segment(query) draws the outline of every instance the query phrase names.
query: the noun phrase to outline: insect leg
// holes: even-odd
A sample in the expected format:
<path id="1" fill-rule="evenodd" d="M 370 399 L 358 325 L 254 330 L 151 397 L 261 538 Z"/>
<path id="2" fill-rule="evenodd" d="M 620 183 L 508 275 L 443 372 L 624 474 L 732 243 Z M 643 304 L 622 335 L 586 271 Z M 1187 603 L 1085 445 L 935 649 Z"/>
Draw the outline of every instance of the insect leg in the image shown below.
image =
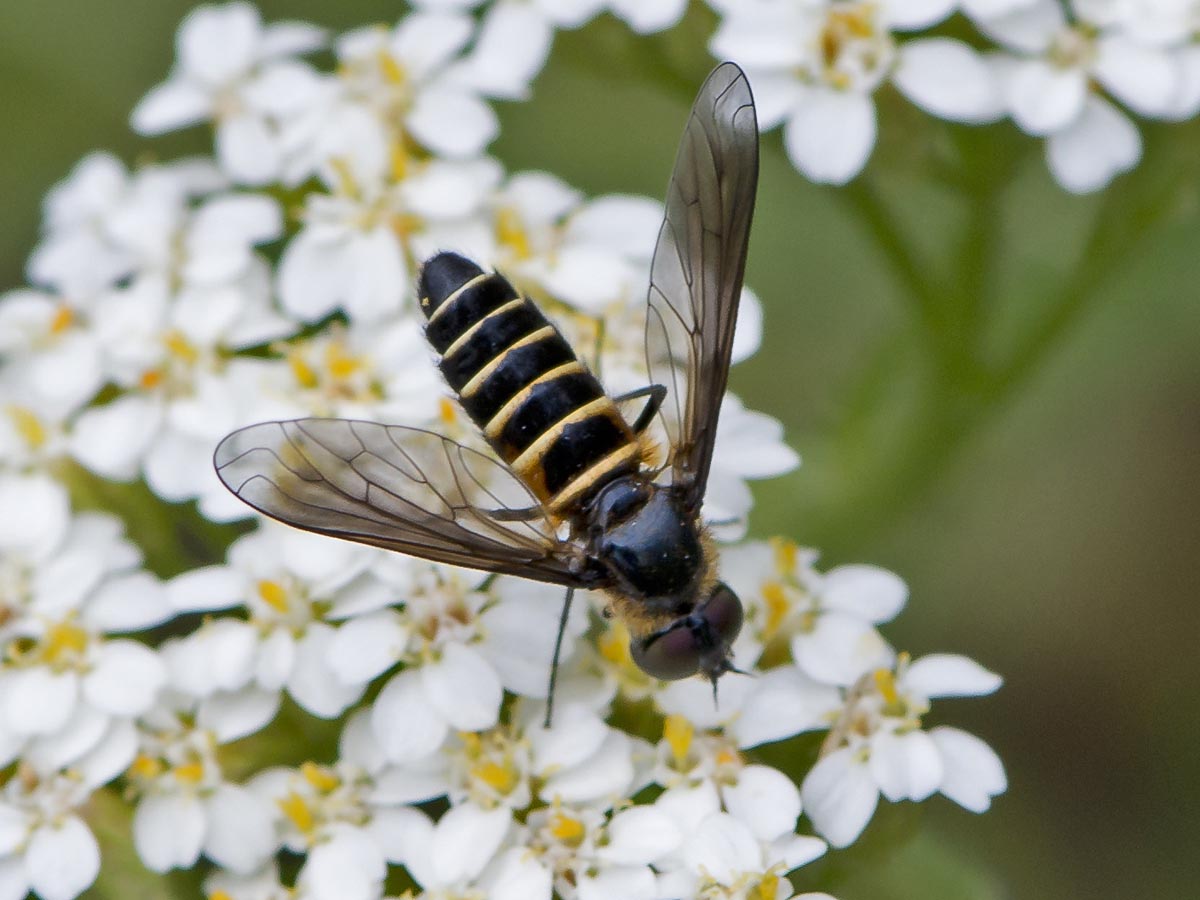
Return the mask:
<path id="1" fill-rule="evenodd" d="M 544 728 L 550 728 L 554 696 L 561 646 L 575 589 L 574 587 L 569 587 L 565 596 L 553 653 L 552 662 L 550 671 L 546 713 L 544 723 Z"/>
<path id="2" fill-rule="evenodd" d="M 487 516 L 496 521 L 529 521 L 546 516 L 545 508 L 540 505 L 515 509 L 511 508 L 501 508 L 486 510 Z"/>
<path id="3" fill-rule="evenodd" d="M 647 428 L 659 410 L 667 394 L 667 389 L 664 385 L 654 384 L 620 395 L 612 399 L 617 404 L 642 397 L 650 397 L 632 426 L 632 430 L 639 434 Z"/>

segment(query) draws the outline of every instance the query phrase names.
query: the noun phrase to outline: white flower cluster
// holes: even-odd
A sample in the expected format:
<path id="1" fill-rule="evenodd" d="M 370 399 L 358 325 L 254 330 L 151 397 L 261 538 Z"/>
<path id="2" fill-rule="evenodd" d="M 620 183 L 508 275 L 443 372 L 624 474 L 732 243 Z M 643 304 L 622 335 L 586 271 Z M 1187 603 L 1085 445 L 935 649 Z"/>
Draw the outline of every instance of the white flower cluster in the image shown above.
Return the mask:
<path id="1" fill-rule="evenodd" d="M 132 842 L 143 865 L 157 873 L 209 861 L 209 897 L 375 900 L 394 887 L 424 896 L 584 900 L 792 898 L 789 872 L 863 831 L 879 798 L 920 800 L 938 791 L 976 812 L 1005 788 L 1002 765 L 981 740 L 951 728 L 922 729 L 931 698 L 989 693 L 1000 680 L 962 657 L 897 655 L 875 629 L 903 607 L 907 591 L 896 575 L 863 565 L 817 571 L 814 556 L 782 541 L 727 547 L 722 574 L 746 604 L 747 623 L 733 651 L 742 675 L 722 678 L 719 708 L 706 682 L 656 683 L 633 665 L 620 624 L 601 625 L 602 597 L 576 605 L 566 627 L 553 727 L 541 727 L 562 597 L 557 588 L 436 565 L 262 523 L 229 546 L 224 562 L 163 579 L 148 571 L 115 517 L 73 508 L 99 484 L 142 478 L 160 502 L 193 501 L 212 523 L 248 516 L 212 473 L 212 447 L 233 428 L 268 419 L 330 414 L 430 427 L 484 447 L 437 375 L 412 296 L 416 265 L 436 250 L 452 248 L 501 270 L 539 301 L 615 390 L 644 385 L 643 298 L 662 204 L 642 197 L 588 198 L 548 173 L 508 173 L 484 152 L 499 128 L 488 98 L 521 96 L 544 61 L 553 28 L 575 26 L 607 9 L 641 32 L 670 26 L 684 2 L 501 0 L 473 18 L 474 1 L 428 0 L 392 28 L 366 28 L 333 38 L 302 22 L 265 25 L 249 3 L 198 7 L 180 26 L 176 67 L 133 111 L 133 128 L 148 135 L 207 121 L 215 131 L 214 157 L 129 169 L 109 154 L 91 154 L 46 198 L 43 234 L 27 265 L 31 286 L 0 296 L 0 763 L 0 899 L 72 900 L 95 881 L 102 859 L 89 822 L 123 800 L 134 802 Z M 752 500 L 746 481 L 782 474 L 799 464 L 777 421 L 726 397 L 704 511 L 723 539 L 741 539 Z M 277 767 L 294 715 L 339 721 L 338 757 Z M 790 775 L 753 761 L 752 747 L 812 731 L 828 731 L 819 761 L 798 759 Z M 761 337 L 760 307 L 744 292 L 734 361 L 753 354 Z M 299 855 L 299 871 L 281 883 L 279 853 Z M 331 48 L 337 65 L 324 72 L 303 57 Z M 796 833 L 802 805 L 821 838 Z M 765 118 L 785 116 L 762 82 Z M 861 21 L 846 9 L 847 36 Z"/>
<path id="2" fill-rule="evenodd" d="M 1168 121 L 1188 120 L 1200 112 L 1200 4 L 1187 0 L 918 0 L 708 0 L 722 19 L 709 47 L 717 57 L 737 60 L 751 76 L 763 129 L 783 125 L 785 149 L 796 168 L 813 181 L 844 185 L 862 170 L 875 144 L 878 125 L 873 94 L 887 82 L 929 115 L 965 124 L 985 124 L 1008 116 L 1028 135 L 1045 138 L 1045 159 L 1054 178 L 1065 189 L 1078 193 L 1096 191 L 1136 165 L 1142 154 L 1140 135 L 1129 115 Z M 984 51 L 947 36 L 907 36 L 937 26 L 956 13 L 964 15 L 993 46 Z"/>

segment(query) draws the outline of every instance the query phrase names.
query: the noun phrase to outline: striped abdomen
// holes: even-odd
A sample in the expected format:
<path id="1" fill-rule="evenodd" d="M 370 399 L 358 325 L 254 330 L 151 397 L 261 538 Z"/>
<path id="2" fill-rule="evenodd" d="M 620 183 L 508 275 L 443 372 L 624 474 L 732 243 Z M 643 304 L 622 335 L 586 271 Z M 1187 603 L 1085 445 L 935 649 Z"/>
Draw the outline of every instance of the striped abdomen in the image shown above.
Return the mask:
<path id="1" fill-rule="evenodd" d="M 561 512 L 582 501 L 611 478 L 637 469 L 640 452 L 637 438 L 594 376 L 589 373 L 565 339 L 528 298 L 521 297 L 507 280 L 495 273 L 487 274 L 470 261 L 454 253 L 441 253 L 424 263 L 419 282 L 420 304 L 427 318 L 426 337 L 442 357 L 439 367 L 466 411 L 501 457 L 551 511 Z"/>

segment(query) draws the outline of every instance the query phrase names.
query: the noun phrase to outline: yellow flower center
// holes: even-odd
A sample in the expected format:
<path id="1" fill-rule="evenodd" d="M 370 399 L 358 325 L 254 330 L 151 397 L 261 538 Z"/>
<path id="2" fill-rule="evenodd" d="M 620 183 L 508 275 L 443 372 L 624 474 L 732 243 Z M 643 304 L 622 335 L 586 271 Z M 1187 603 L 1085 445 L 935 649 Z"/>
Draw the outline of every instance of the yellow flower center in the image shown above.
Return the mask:
<path id="1" fill-rule="evenodd" d="M 499 210 L 496 215 L 496 232 L 499 242 L 511 250 L 516 259 L 523 260 L 531 258 L 532 252 L 527 233 L 518 213 L 511 208 L 506 207 Z"/>
<path id="2" fill-rule="evenodd" d="M 290 792 L 288 796 L 278 801 L 280 809 L 283 813 L 301 833 L 308 834 L 314 829 L 315 821 L 312 811 L 303 798 L 295 792 Z"/>
<path id="3" fill-rule="evenodd" d="M 582 821 L 560 812 L 551 820 L 549 830 L 552 836 L 561 843 L 570 846 L 579 846 L 585 834 L 585 828 Z"/>
<path id="4" fill-rule="evenodd" d="M 204 775 L 204 767 L 202 763 L 197 761 L 176 765 L 172 770 L 172 774 L 181 782 L 192 784 L 198 784 L 202 779 Z"/>
<path id="5" fill-rule="evenodd" d="M 341 785 L 341 780 L 338 776 L 327 768 L 310 761 L 305 761 L 300 767 L 300 771 L 305 780 L 316 789 L 326 794 L 331 792 Z"/>
<path id="6" fill-rule="evenodd" d="M 670 748 L 676 768 L 682 768 L 687 761 L 694 735 L 694 726 L 685 718 L 677 714 L 673 714 L 666 717 L 663 730 L 663 737 Z"/>
<path id="7" fill-rule="evenodd" d="M 65 305 L 60 305 L 57 309 L 50 323 L 50 332 L 57 335 L 68 329 L 75 322 L 75 315 L 71 308 Z"/>
<path id="8" fill-rule="evenodd" d="M 43 446 L 47 438 L 47 434 L 45 429 L 37 415 L 27 408 L 16 405 L 9 405 L 6 410 L 17 432 L 25 443 L 32 449 L 37 449 Z"/>
<path id="9" fill-rule="evenodd" d="M 269 607 L 282 614 L 288 612 L 289 608 L 287 593 L 283 586 L 273 580 L 263 580 L 258 582 L 257 589 L 260 597 Z"/>

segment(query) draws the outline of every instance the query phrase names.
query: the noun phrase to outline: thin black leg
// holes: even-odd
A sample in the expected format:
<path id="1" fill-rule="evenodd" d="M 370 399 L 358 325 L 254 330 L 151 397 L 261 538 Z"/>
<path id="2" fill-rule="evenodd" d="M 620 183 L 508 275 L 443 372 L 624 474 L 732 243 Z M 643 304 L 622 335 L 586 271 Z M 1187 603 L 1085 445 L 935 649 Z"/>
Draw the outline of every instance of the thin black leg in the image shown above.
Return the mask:
<path id="1" fill-rule="evenodd" d="M 559 626 L 556 638 L 550 671 L 546 713 L 543 727 L 549 729 L 551 723 L 554 695 L 562 641 L 567 623 L 575 588 L 569 586 L 565 597 L 560 618 Z"/>
<path id="2" fill-rule="evenodd" d="M 667 393 L 667 389 L 664 385 L 652 384 L 613 398 L 615 404 L 643 397 L 650 397 L 632 427 L 633 431 L 639 434 L 647 428 L 661 407 Z"/>

